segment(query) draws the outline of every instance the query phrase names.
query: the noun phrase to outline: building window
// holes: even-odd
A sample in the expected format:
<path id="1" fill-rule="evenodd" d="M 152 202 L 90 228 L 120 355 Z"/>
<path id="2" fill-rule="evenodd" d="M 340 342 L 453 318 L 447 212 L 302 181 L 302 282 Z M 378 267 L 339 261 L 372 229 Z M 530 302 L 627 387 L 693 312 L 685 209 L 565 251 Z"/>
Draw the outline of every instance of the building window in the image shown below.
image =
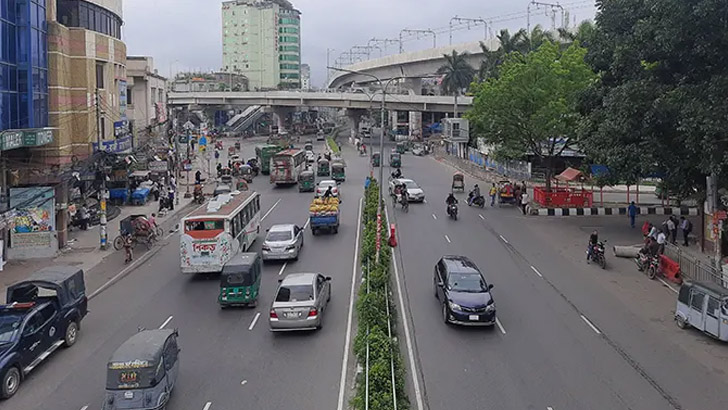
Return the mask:
<path id="1" fill-rule="evenodd" d="M 133 105 L 133 92 L 132 88 L 127 88 L 127 105 Z"/>
<path id="2" fill-rule="evenodd" d="M 297 73 L 281 73 L 280 75 L 280 79 L 299 79 L 299 74 Z"/>
<path id="3" fill-rule="evenodd" d="M 100 89 L 104 89 L 105 88 L 104 83 L 104 63 L 101 63 L 97 62 L 96 65 L 96 88 Z"/>
<path id="4" fill-rule="evenodd" d="M 95 31 L 121 40 L 121 28 L 122 22 L 121 18 L 109 10 L 85 0 L 57 0 L 57 18 L 60 23 L 68 27 L 77 27 Z M 6 0 L 0 0 L 1 2 Z"/>
<path id="5" fill-rule="evenodd" d="M 295 27 L 280 27 L 279 29 L 279 33 L 286 33 L 293 34 L 297 34 L 299 33 L 299 29 Z"/>
<path id="6" fill-rule="evenodd" d="M 284 54 L 279 56 L 279 60 L 282 61 L 293 61 L 298 62 L 299 60 L 299 56 L 297 55 L 292 55 Z"/>
<path id="7" fill-rule="evenodd" d="M 298 25 L 300 24 L 300 20 L 297 18 L 280 18 L 279 20 L 279 24 L 292 25 Z"/>
<path id="8" fill-rule="evenodd" d="M 292 36 L 279 36 L 279 42 L 282 43 L 298 43 L 298 37 Z"/>
<path id="9" fill-rule="evenodd" d="M 299 70 L 300 66 L 297 64 L 281 63 L 280 65 L 280 69 L 285 70 Z"/>
<path id="10" fill-rule="evenodd" d="M 299 52 L 299 46 L 295 45 L 286 45 L 284 46 L 279 46 L 279 51 L 284 52 Z"/>

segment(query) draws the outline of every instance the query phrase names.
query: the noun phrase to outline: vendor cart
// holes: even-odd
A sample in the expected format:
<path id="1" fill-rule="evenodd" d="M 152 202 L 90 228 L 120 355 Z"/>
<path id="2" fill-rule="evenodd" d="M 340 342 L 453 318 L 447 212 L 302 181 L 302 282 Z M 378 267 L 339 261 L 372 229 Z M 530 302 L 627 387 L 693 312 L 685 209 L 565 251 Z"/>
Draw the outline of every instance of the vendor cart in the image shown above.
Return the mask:
<path id="1" fill-rule="evenodd" d="M 515 187 L 509 180 L 503 180 L 498 183 L 498 202 L 499 206 L 504 204 L 509 205 L 517 205 L 517 199 L 515 193 Z"/>

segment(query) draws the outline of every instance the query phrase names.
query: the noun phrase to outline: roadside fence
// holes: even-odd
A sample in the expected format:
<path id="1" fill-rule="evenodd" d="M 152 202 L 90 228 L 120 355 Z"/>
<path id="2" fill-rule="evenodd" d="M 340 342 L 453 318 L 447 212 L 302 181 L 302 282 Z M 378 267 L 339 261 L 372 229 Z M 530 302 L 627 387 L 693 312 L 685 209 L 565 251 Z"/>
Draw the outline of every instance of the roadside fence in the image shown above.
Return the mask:
<path id="1" fill-rule="evenodd" d="M 508 160 L 502 161 L 498 161 L 488 157 L 472 147 L 468 147 L 466 158 L 462 158 L 449 152 L 445 147 L 435 147 L 435 155 L 457 167 L 477 175 L 483 175 L 487 172 L 499 174 L 493 177 L 504 176 L 513 179 L 524 181 L 530 180 L 532 176 L 531 169 L 531 165 L 529 162 Z"/>
<path id="2" fill-rule="evenodd" d="M 696 256 L 685 251 L 678 246 L 668 242 L 665 245 L 665 255 L 675 261 L 679 264 L 681 273 L 685 279 L 699 281 L 712 282 L 728 289 L 728 275 L 724 275 L 722 271 L 715 266 L 715 262 L 712 258 Z"/>

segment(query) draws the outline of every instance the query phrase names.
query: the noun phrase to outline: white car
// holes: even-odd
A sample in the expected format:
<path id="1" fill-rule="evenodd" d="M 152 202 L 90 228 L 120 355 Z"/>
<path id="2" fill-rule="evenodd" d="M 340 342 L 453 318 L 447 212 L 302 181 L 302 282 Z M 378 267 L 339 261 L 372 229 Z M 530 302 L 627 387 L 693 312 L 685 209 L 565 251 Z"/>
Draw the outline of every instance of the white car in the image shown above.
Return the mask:
<path id="1" fill-rule="evenodd" d="M 311 151 L 306 151 L 305 155 L 306 157 L 306 161 L 310 163 L 312 163 L 316 161 L 316 157 L 314 153 Z"/>
<path id="2" fill-rule="evenodd" d="M 318 182 L 316 186 L 315 197 L 322 197 L 325 193 L 329 187 L 332 187 L 332 193 L 334 197 L 339 197 L 339 191 L 337 182 L 333 180 L 323 180 Z"/>
<path id="3" fill-rule="evenodd" d="M 405 184 L 407 190 L 409 202 L 423 202 L 425 199 L 425 194 L 422 188 L 417 185 L 416 182 L 410 179 L 401 178 L 399 179 L 392 179 L 389 184 L 389 192 L 391 196 L 394 191 L 394 187 L 403 183 Z"/>
<path id="4" fill-rule="evenodd" d="M 271 227 L 268 231 L 264 242 L 262 246 L 262 258 L 264 261 L 273 260 L 290 259 L 297 260 L 303 244 L 303 229 L 296 225 L 292 224 L 279 224 Z"/>

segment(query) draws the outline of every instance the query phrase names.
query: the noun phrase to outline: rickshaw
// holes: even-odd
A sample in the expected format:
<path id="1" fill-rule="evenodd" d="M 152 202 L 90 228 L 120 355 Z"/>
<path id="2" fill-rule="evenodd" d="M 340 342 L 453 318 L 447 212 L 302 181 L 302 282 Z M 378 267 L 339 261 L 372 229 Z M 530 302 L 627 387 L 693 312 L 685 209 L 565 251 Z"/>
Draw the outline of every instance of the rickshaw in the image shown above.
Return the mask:
<path id="1" fill-rule="evenodd" d="M 330 170 L 329 161 L 323 158 L 318 161 L 317 168 L 317 175 L 320 176 L 329 176 L 330 174 Z"/>
<path id="2" fill-rule="evenodd" d="M 139 224 L 136 220 L 142 218 L 147 219 L 146 215 L 140 214 L 136 214 L 124 218 L 119 222 L 120 230 L 120 234 L 114 239 L 113 244 L 115 250 L 120 250 L 124 248 L 124 236 L 131 235 L 134 243 L 142 243 L 146 244 L 148 248 L 151 248 L 154 242 L 160 238 L 164 233 L 161 227 L 151 227 L 154 231 L 154 235 L 150 236 L 148 232 L 143 232 L 138 228 Z"/>
<path id="3" fill-rule="evenodd" d="M 342 182 L 345 181 L 345 165 L 341 162 L 333 162 L 331 165 L 331 175 L 332 179 L 338 182 Z"/>
<path id="4" fill-rule="evenodd" d="M 239 191 L 243 192 L 244 191 L 248 191 L 249 188 L 247 182 L 244 180 L 239 180 L 236 184 L 236 190 Z"/>
<path id="5" fill-rule="evenodd" d="M 371 163 L 373 167 L 379 167 L 380 165 L 380 154 L 379 152 L 375 152 L 372 154 Z"/>
<path id="6" fill-rule="evenodd" d="M 316 187 L 316 178 L 313 173 L 313 171 L 307 169 L 307 170 L 301 172 L 298 176 L 298 192 L 313 192 Z M 328 173 L 325 175 L 328 176 Z M 321 176 L 321 174 L 318 175 Z"/>
<path id="7" fill-rule="evenodd" d="M 304 151 L 313 151 L 313 144 L 310 142 L 306 142 L 304 146 Z"/>
<path id="8" fill-rule="evenodd" d="M 220 279 L 220 292 L 218 298 L 218 302 L 223 309 L 229 306 L 242 305 L 253 307 L 257 306 L 257 302 L 261 283 L 262 264 L 262 260 L 258 253 L 239 253 L 232 258 L 225 264 L 221 272 Z"/>
<path id="9" fill-rule="evenodd" d="M 180 350 L 177 343 L 178 331 L 171 329 L 155 329 L 151 330 L 141 330 L 126 341 L 114 352 L 108 362 L 107 367 L 106 393 L 104 398 L 102 410 L 110 410 L 163 409 L 168 403 L 179 373 L 179 354 Z"/>
<path id="10" fill-rule="evenodd" d="M 462 192 L 466 191 L 465 190 L 464 175 L 461 173 L 455 173 L 453 176 L 452 187 L 452 191 L 458 190 Z"/>
<path id="11" fill-rule="evenodd" d="M 395 168 L 400 168 L 401 166 L 401 154 L 397 152 L 392 152 L 390 155 L 390 167 Z"/>
<path id="12" fill-rule="evenodd" d="M 406 151 L 407 147 L 406 143 L 402 142 L 398 142 L 396 146 L 396 151 L 401 154 L 404 154 Z"/>
<path id="13" fill-rule="evenodd" d="M 244 180 L 249 183 L 252 183 L 254 175 L 253 174 L 253 170 L 251 166 L 246 164 L 244 164 L 239 167 L 239 176 Z"/>
<path id="14" fill-rule="evenodd" d="M 517 199 L 515 195 L 515 190 L 513 184 L 507 180 L 503 180 L 498 183 L 498 203 L 500 207 L 502 204 L 517 205 Z"/>
<path id="15" fill-rule="evenodd" d="M 228 155 L 232 156 L 233 155 L 236 153 L 236 148 L 234 146 L 230 146 L 228 149 Z"/>
<path id="16" fill-rule="evenodd" d="M 675 318 L 677 325 L 680 329 L 685 329 L 691 326 L 721 341 L 728 341 L 728 289 L 724 288 L 719 285 L 709 282 L 696 282 L 686 281 L 681 285 L 678 296 Z"/>
<path id="17" fill-rule="evenodd" d="M 223 174 L 220 179 L 221 184 L 232 186 L 233 182 L 233 176 L 229 174 Z"/>

